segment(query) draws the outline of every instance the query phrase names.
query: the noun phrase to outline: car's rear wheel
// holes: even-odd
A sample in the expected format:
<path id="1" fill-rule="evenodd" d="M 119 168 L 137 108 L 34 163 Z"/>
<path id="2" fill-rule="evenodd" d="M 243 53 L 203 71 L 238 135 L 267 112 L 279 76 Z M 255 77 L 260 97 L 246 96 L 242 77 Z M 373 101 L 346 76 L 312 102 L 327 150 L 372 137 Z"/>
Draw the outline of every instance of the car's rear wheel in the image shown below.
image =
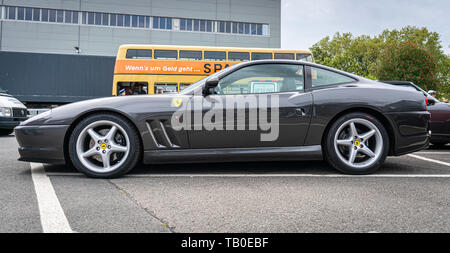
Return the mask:
<path id="1" fill-rule="evenodd" d="M 136 165 L 141 154 L 141 149 L 138 134 L 130 122 L 126 119 L 120 116 L 112 114 L 97 114 L 88 117 L 80 122 L 74 129 L 69 141 L 69 152 L 72 163 L 79 171 L 90 177 L 99 178 L 115 178 L 123 175 L 133 169 Z"/>
<path id="2" fill-rule="evenodd" d="M 12 129 L 0 129 L 0 136 L 4 136 L 12 134 L 14 130 Z"/>
<path id="3" fill-rule="evenodd" d="M 386 130 L 381 122 L 371 115 L 364 113 L 349 113 L 336 120 L 330 128 L 326 137 L 324 150 L 326 159 L 333 167 L 342 172 L 348 174 L 360 175 L 373 173 L 381 167 L 387 157 L 389 145 L 389 138 Z"/>

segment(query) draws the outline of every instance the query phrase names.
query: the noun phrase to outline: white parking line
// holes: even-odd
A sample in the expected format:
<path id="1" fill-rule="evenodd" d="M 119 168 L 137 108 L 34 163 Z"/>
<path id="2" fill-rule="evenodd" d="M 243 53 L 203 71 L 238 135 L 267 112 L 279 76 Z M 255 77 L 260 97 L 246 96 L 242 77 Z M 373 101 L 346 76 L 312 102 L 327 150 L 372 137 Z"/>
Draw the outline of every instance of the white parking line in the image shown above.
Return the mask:
<path id="1" fill-rule="evenodd" d="M 443 165 L 448 166 L 450 167 L 450 163 L 445 162 L 437 160 L 424 157 L 416 155 L 410 154 L 408 154 L 408 156 L 418 159 L 426 161 L 435 163 Z"/>
<path id="2" fill-rule="evenodd" d="M 71 233 L 73 232 L 64 213 L 50 180 L 46 174 L 43 165 L 39 163 L 30 163 L 31 168 L 32 178 L 34 185 L 37 198 L 40 216 L 42 228 L 44 233 Z"/>
<path id="3" fill-rule="evenodd" d="M 431 155 L 450 155 L 450 152 L 435 152 L 431 151 L 427 152 L 428 151 L 423 151 L 421 152 L 417 152 L 413 154 L 420 155 L 428 155 L 426 154 Z"/>
<path id="4" fill-rule="evenodd" d="M 230 178 L 237 178 L 242 177 L 253 178 L 264 177 L 302 177 L 306 178 L 311 177 L 336 178 L 450 178 L 450 174 L 377 174 L 354 176 L 356 175 L 334 174 L 291 174 L 293 173 L 287 174 L 227 174 L 226 173 L 222 174 L 217 173 L 215 174 L 203 174 L 200 173 L 196 174 L 128 174 L 123 177 L 130 178 L 165 178 L 184 177 L 188 177 L 192 178 L 197 177 L 207 177 Z M 78 173 L 56 173 L 48 173 L 47 176 L 81 176 L 84 174 Z"/>

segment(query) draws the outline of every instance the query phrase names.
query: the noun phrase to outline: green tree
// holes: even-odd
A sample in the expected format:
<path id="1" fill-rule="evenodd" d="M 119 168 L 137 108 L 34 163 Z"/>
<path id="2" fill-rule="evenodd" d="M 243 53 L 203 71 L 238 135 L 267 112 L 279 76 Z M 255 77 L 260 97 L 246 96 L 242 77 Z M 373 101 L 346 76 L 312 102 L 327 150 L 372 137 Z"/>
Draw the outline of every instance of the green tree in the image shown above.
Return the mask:
<path id="1" fill-rule="evenodd" d="M 399 30 L 384 30 L 381 34 L 374 36 L 370 36 L 364 35 L 355 37 L 350 33 L 337 33 L 331 38 L 327 36 L 312 46 L 310 49 L 314 55 L 316 62 L 322 64 L 340 69 L 372 79 L 376 79 L 377 64 L 380 54 L 388 47 L 397 47 L 406 42 L 414 43 L 418 48 L 427 50 L 433 55 L 437 69 L 437 73 L 436 77 L 441 85 L 439 95 L 449 97 L 450 75 L 450 56 L 445 54 L 442 47 L 439 34 L 435 32 L 431 32 L 426 28 L 419 28 L 412 26 L 407 26 Z"/>
<path id="2" fill-rule="evenodd" d="M 435 58 L 433 54 L 427 50 L 419 47 L 419 46 L 411 42 L 403 42 L 398 44 L 390 44 L 386 47 L 378 58 L 376 72 L 376 77 L 381 80 L 396 80 L 411 81 L 423 88 L 425 90 L 439 90 L 439 81 L 437 78 L 437 67 Z"/>

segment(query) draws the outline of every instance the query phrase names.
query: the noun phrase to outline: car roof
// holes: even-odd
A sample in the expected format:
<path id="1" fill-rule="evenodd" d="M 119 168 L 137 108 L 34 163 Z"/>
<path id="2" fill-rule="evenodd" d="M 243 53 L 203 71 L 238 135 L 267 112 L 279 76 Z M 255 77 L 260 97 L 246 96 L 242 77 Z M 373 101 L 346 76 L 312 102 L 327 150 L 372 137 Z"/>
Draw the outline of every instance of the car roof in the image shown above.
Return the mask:
<path id="1" fill-rule="evenodd" d="M 245 66 L 251 65 L 266 64 L 300 64 L 308 66 L 320 68 L 338 73 L 349 76 L 360 81 L 361 77 L 350 73 L 320 64 L 303 61 L 294 60 L 276 59 L 274 60 L 261 60 L 249 61 L 240 63 L 233 65 L 232 65 L 230 69 L 239 68 Z"/>

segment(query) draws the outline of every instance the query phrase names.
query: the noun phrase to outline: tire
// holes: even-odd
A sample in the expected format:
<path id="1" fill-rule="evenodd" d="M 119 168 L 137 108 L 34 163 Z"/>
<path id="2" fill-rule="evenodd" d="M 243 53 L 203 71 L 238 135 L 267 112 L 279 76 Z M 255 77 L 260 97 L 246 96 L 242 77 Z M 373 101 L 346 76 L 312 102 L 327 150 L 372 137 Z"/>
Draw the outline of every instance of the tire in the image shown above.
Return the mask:
<path id="1" fill-rule="evenodd" d="M 0 129 L 0 136 L 6 136 L 12 134 L 14 130 L 12 129 Z"/>
<path id="2" fill-rule="evenodd" d="M 389 136 L 383 124 L 373 116 L 365 113 L 356 112 L 347 114 L 339 118 L 333 123 L 325 137 L 323 150 L 325 158 L 330 165 L 342 173 L 354 175 L 362 175 L 374 173 L 382 166 L 388 154 L 389 148 Z M 352 122 L 355 127 L 352 129 Z M 354 130 L 356 127 L 356 137 Z"/>
<path id="3" fill-rule="evenodd" d="M 76 125 L 69 139 L 69 155 L 73 165 L 79 171 L 89 177 L 106 179 L 119 177 L 131 171 L 136 165 L 141 157 L 142 151 L 140 139 L 137 132 L 132 124 L 124 117 L 109 113 L 92 115 L 84 119 Z"/>

